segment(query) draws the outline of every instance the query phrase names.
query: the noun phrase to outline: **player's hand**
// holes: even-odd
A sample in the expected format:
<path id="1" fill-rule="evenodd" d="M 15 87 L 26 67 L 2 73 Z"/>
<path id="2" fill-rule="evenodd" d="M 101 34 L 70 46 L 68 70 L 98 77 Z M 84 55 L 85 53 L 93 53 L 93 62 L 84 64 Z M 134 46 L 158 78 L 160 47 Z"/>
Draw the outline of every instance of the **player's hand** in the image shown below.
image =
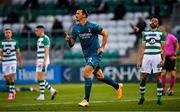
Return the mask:
<path id="1" fill-rule="evenodd" d="M 70 40 L 70 36 L 66 31 L 65 33 L 66 37 L 65 38 L 66 41 L 69 41 Z"/>
<path id="2" fill-rule="evenodd" d="M 161 67 L 164 66 L 165 62 L 165 60 L 161 60 L 160 65 Z"/>
<path id="3" fill-rule="evenodd" d="M 176 56 L 171 56 L 170 59 L 172 60 L 176 60 Z"/>
<path id="4" fill-rule="evenodd" d="M 104 52 L 104 48 L 100 47 L 97 51 L 98 56 L 99 55 L 103 53 Z"/>
<path id="5" fill-rule="evenodd" d="M 136 67 L 138 70 L 141 68 L 141 63 L 139 62 L 137 62 Z"/>
<path id="6" fill-rule="evenodd" d="M 134 29 L 135 32 L 139 32 L 139 28 L 135 26 Z"/>
<path id="7" fill-rule="evenodd" d="M 22 63 L 20 61 L 18 64 L 18 68 L 21 69 L 22 69 Z"/>
<path id="8" fill-rule="evenodd" d="M 46 63 L 44 61 L 43 63 L 43 67 L 46 67 Z"/>

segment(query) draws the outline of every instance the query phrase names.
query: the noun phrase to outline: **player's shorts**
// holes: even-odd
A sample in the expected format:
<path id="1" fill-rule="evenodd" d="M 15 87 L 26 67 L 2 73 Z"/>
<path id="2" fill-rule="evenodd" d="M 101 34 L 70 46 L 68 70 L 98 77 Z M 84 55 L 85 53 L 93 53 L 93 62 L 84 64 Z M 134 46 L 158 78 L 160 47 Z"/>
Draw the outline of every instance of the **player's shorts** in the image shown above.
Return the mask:
<path id="1" fill-rule="evenodd" d="M 147 73 L 151 74 L 151 72 L 156 73 L 158 73 L 162 71 L 162 67 L 160 65 L 162 59 L 161 58 L 161 54 L 151 55 L 147 55 L 145 54 L 142 61 L 141 73 Z"/>
<path id="2" fill-rule="evenodd" d="M 92 66 L 95 70 L 97 66 L 98 67 L 102 59 L 102 55 L 95 55 L 85 58 L 86 61 L 86 65 L 89 65 Z"/>
<path id="3" fill-rule="evenodd" d="M 43 63 L 38 63 L 36 66 L 36 72 L 46 72 L 47 70 L 48 65 L 47 64 L 44 68 L 43 65 Z"/>
<path id="4" fill-rule="evenodd" d="M 12 74 L 16 74 L 16 69 L 17 65 L 15 64 L 2 64 L 2 71 L 5 76 Z"/>
<path id="5" fill-rule="evenodd" d="M 163 70 L 169 71 L 167 72 L 174 71 L 176 70 L 176 65 L 175 67 L 176 63 L 176 60 L 173 60 L 169 58 L 172 56 L 166 56 L 165 65 L 164 63 Z"/>

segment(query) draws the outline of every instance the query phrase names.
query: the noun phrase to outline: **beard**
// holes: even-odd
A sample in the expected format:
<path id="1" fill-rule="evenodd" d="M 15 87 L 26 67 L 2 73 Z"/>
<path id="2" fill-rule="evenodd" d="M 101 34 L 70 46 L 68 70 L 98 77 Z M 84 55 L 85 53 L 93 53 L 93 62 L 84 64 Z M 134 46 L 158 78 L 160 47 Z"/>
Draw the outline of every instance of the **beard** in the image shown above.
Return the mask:
<path id="1" fill-rule="evenodd" d="M 151 22 L 150 26 L 152 29 L 157 28 L 157 25 L 156 25 L 152 23 Z"/>

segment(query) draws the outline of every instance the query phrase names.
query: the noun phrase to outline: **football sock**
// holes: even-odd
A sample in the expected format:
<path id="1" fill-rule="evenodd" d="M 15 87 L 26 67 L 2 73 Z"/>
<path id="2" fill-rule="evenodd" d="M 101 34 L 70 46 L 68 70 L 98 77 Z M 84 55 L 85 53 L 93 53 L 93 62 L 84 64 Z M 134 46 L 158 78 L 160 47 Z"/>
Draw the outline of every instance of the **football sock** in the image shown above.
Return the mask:
<path id="1" fill-rule="evenodd" d="M 170 88 L 169 88 L 171 92 L 173 89 L 176 78 L 173 76 L 171 76 L 170 81 Z"/>
<path id="2" fill-rule="evenodd" d="M 44 94 L 45 85 L 44 80 L 40 80 L 38 81 L 40 86 L 39 88 L 40 92 L 40 94 L 41 94 L 45 95 Z"/>
<path id="3" fill-rule="evenodd" d="M 162 76 L 161 80 L 162 78 L 162 86 L 165 91 L 166 78 L 166 76 Z"/>
<path id="4" fill-rule="evenodd" d="M 92 78 L 85 78 L 85 98 L 83 99 L 87 99 L 85 100 L 89 101 L 90 94 L 92 85 Z"/>
<path id="5" fill-rule="evenodd" d="M 141 98 L 144 98 L 145 90 L 146 86 L 145 88 L 146 84 L 146 80 L 141 80 L 140 85 L 140 90 Z"/>
<path id="6" fill-rule="evenodd" d="M 104 78 L 100 80 L 103 82 L 109 85 L 110 85 L 116 89 L 120 88 L 119 87 L 118 83 L 112 80 L 109 76 L 105 75 L 104 74 Z"/>
<path id="7" fill-rule="evenodd" d="M 46 87 L 49 91 L 51 89 L 51 85 L 45 80 L 44 79 L 45 85 L 45 89 Z"/>
<path id="8" fill-rule="evenodd" d="M 27 87 L 20 87 L 20 89 L 19 87 L 20 91 L 31 91 L 31 88 Z"/>
<path id="9" fill-rule="evenodd" d="M 162 95 L 163 87 L 162 89 L 162 84 L 163 83 L 159 82 L 157 84 L 157 97 L 159 101 Z"/>
<path id="10" fill-rule="evenodd" d="M 10 82 L 6 82 L 6 85 L 8 86 L 8 90 L 10 93 Z"/>
<path id="11" fill-rule="evenodd" d="M 10 82 L 9 89 L 10 94 L 11 93 L 15 92 L 15 89 L 14 82 Z"/>

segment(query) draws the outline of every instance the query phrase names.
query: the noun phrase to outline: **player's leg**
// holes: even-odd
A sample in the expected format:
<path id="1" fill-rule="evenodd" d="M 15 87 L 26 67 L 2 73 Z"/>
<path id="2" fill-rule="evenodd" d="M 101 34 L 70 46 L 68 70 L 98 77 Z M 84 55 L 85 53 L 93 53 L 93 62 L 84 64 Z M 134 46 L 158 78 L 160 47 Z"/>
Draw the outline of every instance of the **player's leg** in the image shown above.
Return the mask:
<path id="1" fill-rule="evenodd" d="M 140 96 L 141 96 L 139 101 L 138 104 L 141 105 L 144 103 L 145 99 L 144 95 L 145 93 L 146 86 L 146 82 L 148 75 L 149 74 L 150 74 L 152 69 L 151 65 L 152 61 L 152 57 L 148 55 L 144 55 L 142 62 L 142 65 L 140 70 L 141 74 L 140 79 L 140 89 L 139 87 L 140 92 Z"/>
<path id="2" fill-rule="evenodd" d="M 8 86 L 9 84 L 9 93 L 8 100 L 14 100 L 16 95 L 15 87 L 14 82 L 14 78 L 16 71 L 16 64 L 9 64 L 7 65 L 3 65 L 3 73 L 5 74 L 5 78 L 7 83 Z"/>
<path id="3" fill-rule="evenodd" d="M 45 86 L 44 79 L 45 81 L 45 73 L 43 72 L 37 72 L 36 75 L 37 80 L 39 84 L 39 89 L 40 95 L 35 99 L 38 100 L 44 100 L 45 98 L 44 94 Z"/>
<path id="4" fill-rule="evenodd" d="M 57 93 L 55 89 L 45 80 L 44 79 L 45 87 L 46 88 L 47 88 L 51 94 L 51 100 L 55 100 L 54 99 Z"/>
<path id="5" fill-rule="evenodd" d="M 42 67 L 44 66 L 40 63 L 36 66 L 36 70 L 37 74 L 36 74 L 38 82 L 39 82 L 40 90 L 39 88 L 40 93 L 39 97 L 35 99 L 38 100 L 44 100 L 45 99 L 44 96 L 44 92 L 45 88 L 48 88 L 51 94 L 51 99 L 52 101 L 55 97 L 56 93 L 57 93 L 55 89 L 51 87 L 51 86 L 45 79 L 47 69 L 47 65 L 46 67 Z"/>
<path id="6" fill-rule="evenodd" d="M 161 73 L 155 73 L 156 77 L 157 85 L 157 104 L 159 104 L 160 106 L 161 102 L 161 98 L 163 89 L 162 86 L 161 77 Z"/>
<path id="7" fill-rule="evenodd" d="M 38 91 L 36 88 L 28 87 L 18 87 L 20 88 L 16 88 L 16 92 L 29 91 L 35 92 Z"/>
<path id="8" fill-rule="evenodd" d="M 169 67 L 170 62 L 169 64 L 170 60 L 168 56 L 166 56 L 165 64 L 163 65 L 163 69 L 161 75 L 162 84 L 163 88 L 163 95 L 165 95 L 166 87 L 166 75 L 169 70 L 170 65 Z"/>
<path id="9" fill-rule="evenodd" d="M 9 91 L 8 100 L 14 100 L 15 98 L 16 92 L 15 91 L 14 78 L 14 74 L 7 74 L 6 76 L 5 74 L 5 79 L 7 83 L 8 85 L 9 83 Z"/>
<path id="10" fill-rule="evenodd" d="M 175 65 L 176 61 L 177 60 L 170 60 L 170 70 L 169 70 L 171 75 L 170 80 L 170 84 L 168 90 L 168 95 L 171 96 L 172 96 L 174 85 L 174 84 L 176 80 L 176 66 L 175 68 L 176 64 Z"/>
<path id="11" fill-rule="evenodd" d="M 166 77 L 167 71 L 165 70 L 163 70 L 161 74 L 162 85 L 163 89 L 163 95 L 165 95 L 166 85 L 165 87 L 166 83 Z"/>
<path id="12" fill-rule="evenodd" d="M 113 80 L 108 76 L 103 74 L 103 73 L 99 66 L 97 67 L 96 67 L 95 71 L 93 73 L 96 77 L 97 79 L 115 88 L 117 92 L 118 96 L 118 99 L 121 99 L 122 97 L 122 90 L 123 84 L 121 83 L 117 84 L 119 83 Z"/>
<path id="13" fill-rule="evenodd" d="M 141 73 L 140 82 L 140 86 L 139 91 L 140 89 L 140 96 L 141 96 L 139 101 L 138 104 L 141 105 L 144 103 L 145 99 L 144 94 L 145 96 L 146 82 L 148 77 L 148 73 Z"/>
<path id="14" fill-rule="evenodd" d="M 92 66 L 88 65 L 86 65 L 84 69 L 84 73 L 85 83 L 85 96 L 83 101 L 78 104 L 81 106 L 88 106 L 89 105 L 89 101 L 90 95 L 92 84 L 92 74 L 94 70 L 94 68 Z"/>
<path id="15" fill-rule="evenodd" d="M 172 96 L 174 85 L 176 78 L 176 70 L 175 72 L 174 70 L 170 72 L 171 76 L 170 77 L 170 84 L 168 90 L 168 96 Z"/>
<path id="16" fill-rule="evenodd" d="M 155 75 L 157 83 L 157 104 L 159 105 L 163 104 L 161 102 L 161 98 L 163 90 L 161 77 L 162 67 L 160 65 L 162 58 L 161 60 L 161 55 L 160 54 L 158 55 L 154 55 L 153 60 L 152 66 L 153 68 L 153 72 Z"/>
<path id="17" fill-rule="evenodd" d="M 55 89 L 48 83 L 49 82 L 45 80 L 45 77 L 44 80 L 43 79 L 45 86 L 45 88 L 47 88 L 51 94 L 51 100 L 55 100 L 54 99 L 57 93 Z M 47 66 L 42 68 L 42 72 L 46 75 L 48 64 Z"/>

